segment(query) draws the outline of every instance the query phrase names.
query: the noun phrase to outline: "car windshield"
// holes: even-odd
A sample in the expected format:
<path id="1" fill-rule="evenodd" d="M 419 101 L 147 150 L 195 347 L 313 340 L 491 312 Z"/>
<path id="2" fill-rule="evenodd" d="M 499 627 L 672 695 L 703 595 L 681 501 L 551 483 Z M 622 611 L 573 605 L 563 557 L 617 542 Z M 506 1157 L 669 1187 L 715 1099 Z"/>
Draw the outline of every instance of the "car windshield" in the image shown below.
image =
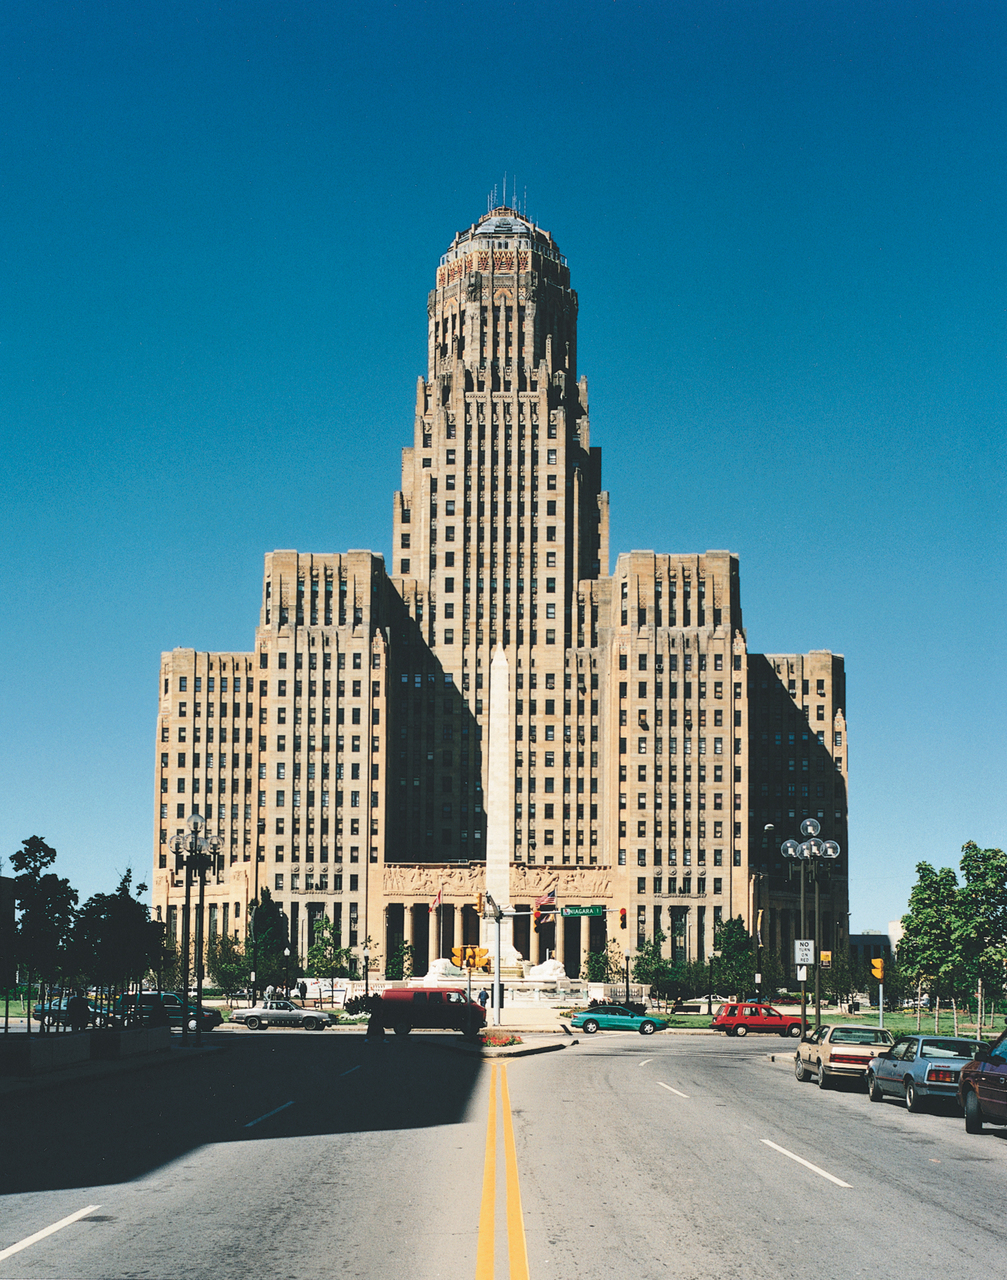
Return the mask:
<path id="1" fill-rule="evenodd" d="M 864 1045 L 879 1044 L 892 1044 L 892 1038 L 888 1031 L 882 1029 L 849 1027 L 836 1027 L 833 1032 L 831 1039 L 833 1043 Z"/>
<path id="2" fill-rule="evenodd" d="M 976 1041 L 961 1039 L 940 1039 L 932 1038 L 921 1041 L 921 1056 L 925 1058 L 937 1059 L 944 1058 L 961 1058 L 970 1059 L 975 1057 L 978 1050 L 989 1047 Z"/>

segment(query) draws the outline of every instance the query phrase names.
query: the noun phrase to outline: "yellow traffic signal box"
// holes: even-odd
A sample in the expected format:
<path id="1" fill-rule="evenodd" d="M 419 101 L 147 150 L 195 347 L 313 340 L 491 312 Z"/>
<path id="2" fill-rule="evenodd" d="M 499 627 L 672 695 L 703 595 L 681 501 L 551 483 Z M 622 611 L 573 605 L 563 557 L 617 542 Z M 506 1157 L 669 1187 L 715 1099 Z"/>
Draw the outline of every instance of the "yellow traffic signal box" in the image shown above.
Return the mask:
<path id="1" fill-rule="evenodd" d="M 883 958 L 875 958 L 870 961 L 872 975 L 879 983 L 883 983 L 884 979 L 884 965 L 885 963 Z"/>

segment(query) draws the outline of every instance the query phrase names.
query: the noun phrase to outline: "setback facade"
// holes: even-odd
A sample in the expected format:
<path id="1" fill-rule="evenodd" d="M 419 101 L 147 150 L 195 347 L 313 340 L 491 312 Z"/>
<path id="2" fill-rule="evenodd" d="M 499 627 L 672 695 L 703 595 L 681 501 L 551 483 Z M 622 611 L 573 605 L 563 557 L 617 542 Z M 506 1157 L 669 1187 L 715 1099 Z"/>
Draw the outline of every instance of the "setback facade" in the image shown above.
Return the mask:
<path id="1" fill-rule="evenodd" d="M 428 373 L 417 384 L 413 444 L 403 450 L 401 490 L 393 496 L 393 563 L 369 552 L 267 554 L 255 646 L 248 653 L 204 653 L 180 648 L 161 656 L 155 792 L 154 908 L 178 940 L 184 887 L 166 845 L 195 807 L 208 817 L 224 842 L 225 866 L 208 887 L 206 932 L 245 933 L 250 906 L 264 886 L 283 904 L 302 958 L 320 916 L 337 922 L 344 945 L 369 952 L 378 973 L 403 940 L 412 946 L 416 973 L 459 943 L 478 942 L 477 894 L 484 888 L 490 663 L 501 647 L 509 666 L 506 778 L 495 773 L 495 813 L 507 813 L 514 947 L 530 963 L 556 955 L 572 976 L 612 938 L 632 953 L 660 930 L 668 954 L 704 961 L 720 919 L 739 915 L 783 955 L 800 931 L 799 908 L 777 850 L 809 815 L 843 848 L 825 901 L 823 938 L 841 946 L 847 918 L 845 674 L 838 654 L 750 655 L 742 622 L 739 559 L 729 553 L 621 553 L 609 575 L 608 496 L 601 488 L 601 451 L 590 444 L 587 382 L 576 370 L 577 299 L 566 262 L 551 235 L 511 208 L 498 208 L 455 237 L 438 266 L 428 301 Z M 532 924 L 535 901 L 553 889 L 559 906 L 603 907 L 605 914 Z"/>

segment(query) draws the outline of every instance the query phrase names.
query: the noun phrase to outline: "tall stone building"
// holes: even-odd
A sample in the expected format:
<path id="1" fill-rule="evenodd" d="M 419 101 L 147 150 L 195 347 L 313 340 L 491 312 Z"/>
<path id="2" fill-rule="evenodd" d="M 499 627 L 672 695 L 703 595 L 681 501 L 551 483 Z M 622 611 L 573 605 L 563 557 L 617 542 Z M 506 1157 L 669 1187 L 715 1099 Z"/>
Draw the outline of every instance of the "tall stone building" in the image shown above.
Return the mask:
<path id="1" fill-rule="evenodd" d="M 345 946 L 369 949 L 379 971 L 399 941 L 412 943 L 417 971 L 456 944 L 479 939 L 476 897 L 485 884 L 487 837 L 504 851 L 516 951 L 535 963 L 555 953 L 573 975 L 611 936 L 632 952 L 660 930 L 672 954 L 704 960 L 719 919 L 740 915 L 750 927 L 762 916 L 762 944 L 786 951 L 800 930 L 796 894 L 784 875 L 778 845 L 812 815 L 844 850 L 825 901 L 825 940 L 842 943 L 847 921 L 845 682 L 842 657 L 828 653 L 760 656 L 746 651 L 738 559 L 724 550 L 695 554 L 624 553 L 609 575 L 608 494 L 601 489 L 601 450 L 591 447 L 587 385 L 576 368 L 577 301 L 566 260 L 551 236 L 513 209 L 499 207 L 456 236 L 438 266 L 428 301 L 428 372 L 417 384 L 413 443 L 402 451 L 402 489 L 393 496 L 393 563 L 364 550 L 329 555 L 277 550 L 267 555 L 259 623 L 250 653 L 169 652 L 162 655 L 156 774 L 154 907 L 178 938 L 184 888 L 166 844 L 194 807 L 210 818 L 224 841 L 226 868 L 207 889 L 207 933 L 244 931 L 250 904 L 264 885 L 283 906 L 303 957 L 320 916 L 337 921 Z M 496 702 L 494 787 L 488 796 L 490 667 L 497 650 L 506 655 L 506 697 Z M 606 914 L 533 925 L 534 901 L 554 887 L 559 905 L 602 906 Z"/>

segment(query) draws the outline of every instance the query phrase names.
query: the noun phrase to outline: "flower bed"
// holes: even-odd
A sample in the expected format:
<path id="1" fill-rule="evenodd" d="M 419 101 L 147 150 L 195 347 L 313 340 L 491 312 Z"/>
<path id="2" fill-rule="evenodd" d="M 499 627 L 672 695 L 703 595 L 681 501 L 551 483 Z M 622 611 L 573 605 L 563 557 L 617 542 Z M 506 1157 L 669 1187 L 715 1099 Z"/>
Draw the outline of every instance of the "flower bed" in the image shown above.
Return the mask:
<path id="1" fill-rule="evenodd" d="M 480 1041 L 486 1047 L 504 1047 L 523 1044 L 522 1038 L 516 1034 L 500 1031 L 485 1031 L 480 1034 Z"/>

